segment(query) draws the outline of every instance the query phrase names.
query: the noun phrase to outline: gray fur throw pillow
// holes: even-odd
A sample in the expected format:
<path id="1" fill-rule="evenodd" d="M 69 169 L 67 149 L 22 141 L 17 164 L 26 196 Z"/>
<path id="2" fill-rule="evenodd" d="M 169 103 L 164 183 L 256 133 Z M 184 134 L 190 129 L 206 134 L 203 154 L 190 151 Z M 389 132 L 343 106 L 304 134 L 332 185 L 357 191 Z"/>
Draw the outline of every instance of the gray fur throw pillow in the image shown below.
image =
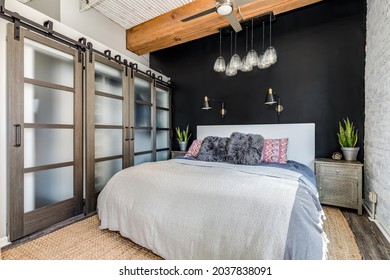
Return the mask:
<path id="1" fill-rule="evenodd" d="M 227 148 L 227 160 L 229 163 L 247 165 L 258 165 L 261 161 L 264 139 L 261 135 L 255 134 L 245 134 L 243 133 L 235 132 L 231 134 L 229 142 Z"/>
<path id="2" fill-rule="evenodd" d="M 225 162 L 227 157 L 227 152 L 226 148 L 229 138 L 225 137 L 208 136 L 203 139 L 200 149 L 199 154 L 197 158 L 198 160 L 214 162 Z"/>

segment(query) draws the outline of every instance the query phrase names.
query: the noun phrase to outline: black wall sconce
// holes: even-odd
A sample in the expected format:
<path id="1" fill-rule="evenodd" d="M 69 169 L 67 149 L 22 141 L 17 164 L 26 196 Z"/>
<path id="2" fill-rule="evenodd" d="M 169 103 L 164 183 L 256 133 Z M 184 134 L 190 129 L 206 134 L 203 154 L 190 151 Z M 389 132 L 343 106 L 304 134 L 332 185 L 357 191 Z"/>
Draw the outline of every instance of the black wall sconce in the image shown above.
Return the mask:
<path id="1" fill-rule="evenodd" d="M 212 108 L 209 103 L 210 99 L 206 96 L 204 96 L 204 99 L 202 109 L 204 110 L 208 110 L 212 109 Z M 225 106 L 223 101 L 221 101 L 221 105 L 220 114 L 222 118 L 226 115 L 227 111 L 226 112 Z M 214 101 L 213 99 L 212 101 Z"/>
<path id="2" fill-rule="evenodd" d="M 281 112 L 282 112 L 284 108 L 283 107 L 281 104 L 280 96 L 272 92 L 272 88 L 269 88 L 269 90 L 266 96 L 265 103 L 267 105 L 272 105 L 276 104 L 275 110 L 279 116 Z"/>

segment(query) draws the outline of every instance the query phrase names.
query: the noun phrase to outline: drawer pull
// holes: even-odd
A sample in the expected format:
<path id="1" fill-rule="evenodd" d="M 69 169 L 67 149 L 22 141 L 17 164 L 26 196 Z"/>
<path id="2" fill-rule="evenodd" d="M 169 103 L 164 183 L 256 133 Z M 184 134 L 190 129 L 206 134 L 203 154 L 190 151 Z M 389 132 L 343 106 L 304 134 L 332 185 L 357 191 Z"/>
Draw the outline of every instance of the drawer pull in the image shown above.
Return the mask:
<path id="1" fill-rule="evenodd" d="M 341 170 L 336 170 L 336 173 L 339 173 L 340 171 Z"/>

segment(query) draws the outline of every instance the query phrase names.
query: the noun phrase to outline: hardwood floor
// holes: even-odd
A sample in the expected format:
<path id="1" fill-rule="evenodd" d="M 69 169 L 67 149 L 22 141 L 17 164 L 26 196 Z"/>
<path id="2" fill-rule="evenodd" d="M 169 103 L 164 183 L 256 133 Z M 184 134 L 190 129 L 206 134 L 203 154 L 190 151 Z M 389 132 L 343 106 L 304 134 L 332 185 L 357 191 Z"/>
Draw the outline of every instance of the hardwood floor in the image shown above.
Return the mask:
<path id="1" fill-rule="evenodd" d="M 369 220 L 369 217 L 366 211 L 363 211 L 363 215 L 359 216 L 357 215 L 356 211 L 348 209 L 340 208 L 343 214 L 348 222 L 351 229 L 355 236 L 358 247 L 364 260 L 390 260 L 390 244 L 387 240 L 374 222 Z"/>

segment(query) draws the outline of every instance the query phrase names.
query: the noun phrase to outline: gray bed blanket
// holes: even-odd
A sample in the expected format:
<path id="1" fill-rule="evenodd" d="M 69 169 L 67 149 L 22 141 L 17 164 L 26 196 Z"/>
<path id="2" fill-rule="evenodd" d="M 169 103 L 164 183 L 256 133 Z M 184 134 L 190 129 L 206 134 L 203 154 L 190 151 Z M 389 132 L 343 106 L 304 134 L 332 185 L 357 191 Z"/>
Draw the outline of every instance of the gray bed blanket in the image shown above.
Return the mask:
<path id="1" fill-rule="evenodd" d="M 101 221 L 101 228 L 117 231 L 134 242 L 151 250 L 166 259 L 324 259 L 326 250 L 326 243 L 322 228 L 322 214 L 315 187 L 298 172 L 271 167 L 238 165 L 177 159 L 143 164 L 122 170 L 112 177 L 98 197 L 98 214 Z"/>

